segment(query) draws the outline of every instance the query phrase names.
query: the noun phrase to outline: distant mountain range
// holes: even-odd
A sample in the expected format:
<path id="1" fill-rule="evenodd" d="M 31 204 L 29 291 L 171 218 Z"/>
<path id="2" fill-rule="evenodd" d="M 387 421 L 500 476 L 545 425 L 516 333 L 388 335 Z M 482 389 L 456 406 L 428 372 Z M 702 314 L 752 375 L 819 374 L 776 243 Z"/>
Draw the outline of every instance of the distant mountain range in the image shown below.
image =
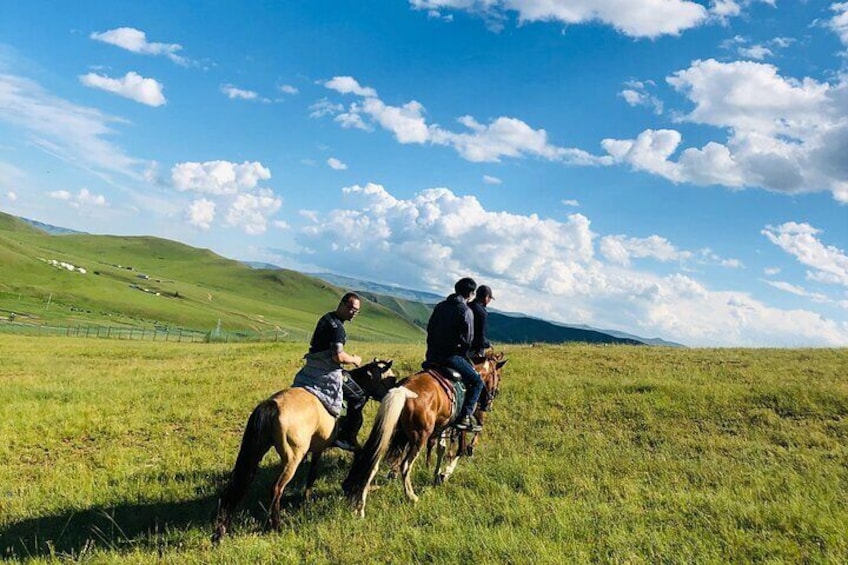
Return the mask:
<path id="1" fill-rule="evenodd" d="M 22 217 L 17 217 L 22 221 L 36 228 L 53 235 L 59 235 L 78 234 L 87 233 L 66 228 L 55 226 L 38 221 Z"/>

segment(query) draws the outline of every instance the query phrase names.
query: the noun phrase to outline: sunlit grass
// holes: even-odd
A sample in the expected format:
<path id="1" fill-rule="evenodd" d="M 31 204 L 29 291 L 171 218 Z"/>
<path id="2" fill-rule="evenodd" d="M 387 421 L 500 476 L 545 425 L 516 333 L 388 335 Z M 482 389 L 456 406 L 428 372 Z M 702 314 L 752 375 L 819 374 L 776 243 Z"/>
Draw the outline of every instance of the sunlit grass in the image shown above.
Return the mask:
<path id="1" fill-rule="evenodd" d="M 281 534 L 264 530 L 264 512 L 277 458 L 269 454 L 231 534 L 218 549 L 208 542 L 217 492 L 232 465 L 246 418 L 256 403 L 289 383 L 300 364 L 303 344 L 187 344 L 0 336 L 0 552 L 9 559 L 44 561 L 66 558 L 104 562 L 149 562 L 162 556 L 167 562 L 204 563 L 308 562 L 313 563 L 561 563 L 584 562 L 653 563 L 843 562 L 848 561 L 848 505 L 848 350 L 714 350 L 577 346 L 509 347 L 501 397 L 488 421 L 481 449 L 442 487 L 430 487 L 430 471 L 419 461 L 414 481 L 422 497 L 418 506 L 407 503 L 396 480 L 371 495 L 365 520 L 352 517 L 339 490 L 351 456 L 334 450 L 326 455 L 313 502 L 303 506 L 297 494 L 302 479 L 285 500 Z M 358 355 L 395 358 L 399 375 L 412 372 L 423 353 L 421 346 L 354 342 L 348 347 Z"/>

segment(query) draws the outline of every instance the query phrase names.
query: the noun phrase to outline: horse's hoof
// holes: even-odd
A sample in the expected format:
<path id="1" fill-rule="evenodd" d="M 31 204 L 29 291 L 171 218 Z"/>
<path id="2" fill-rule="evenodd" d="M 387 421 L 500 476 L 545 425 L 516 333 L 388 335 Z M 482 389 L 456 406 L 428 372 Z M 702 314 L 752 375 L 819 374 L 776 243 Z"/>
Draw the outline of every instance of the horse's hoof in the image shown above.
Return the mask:
<path id="1" fill-rule="evenodd" d="M 466 448 L 466 456 L 469 457 L 473 456 L 474 450 L 474 446 L 470 445 L 469 444 Z"/>
<path id="2" fill-rule="evenodd" d="M 443 485 L 446 479 L 444 474 L 440 472 L 440 474 L 436 476 L 434 482 L 435 486 L 439 486 Z"/>
<path id="3" fill-rule="evenodd" d="M 226 533 L 226 527 L 220 524 L 211 537 L 211 541 L 213 546 L 217 546 Z"/>

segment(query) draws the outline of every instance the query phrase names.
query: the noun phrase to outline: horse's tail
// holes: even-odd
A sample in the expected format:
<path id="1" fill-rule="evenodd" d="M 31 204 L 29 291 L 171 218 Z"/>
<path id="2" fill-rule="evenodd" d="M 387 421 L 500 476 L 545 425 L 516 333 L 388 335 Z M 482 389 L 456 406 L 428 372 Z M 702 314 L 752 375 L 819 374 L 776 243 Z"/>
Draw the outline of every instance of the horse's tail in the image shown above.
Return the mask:
<path id="1" fill-rule="evenodd" d="M 350 503 L 364 513 L 364 505 L 365 495 L 383 457 L 388 449 L 407 399 L 416 398 L 417 394 L 402 386 L 390 390 L 382 401 L 370 434 L 365 444 L 355 457 L 350 471 L 342 486 Z"/>
<path id="2" fill-rule="evenodd" d="M 239 453 L 228 483 L 220 496 L 216 521 L 216 530 L 213 536 L 213 542 L 218 542 L 226 532 L 233 511 L 242 500 L 255 476 L 257 470 L 262 459 L 273 444 L 273 427 L 279 418 L 279 407 L 276 401 L 271 398 L 260 403 L 251 414 L 245 428 Z"/>

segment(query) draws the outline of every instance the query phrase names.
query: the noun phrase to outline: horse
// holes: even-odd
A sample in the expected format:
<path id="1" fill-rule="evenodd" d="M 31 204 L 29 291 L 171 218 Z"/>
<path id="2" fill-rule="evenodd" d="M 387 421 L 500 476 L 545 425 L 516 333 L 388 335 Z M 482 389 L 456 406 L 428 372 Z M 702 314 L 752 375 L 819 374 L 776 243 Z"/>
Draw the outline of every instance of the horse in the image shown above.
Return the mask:
<path id="1" fill-rule="evenodd" d="M 303 388 L 293 387 L 278 392 L 256 406 L 249 418 L 244 431 L 240 449 L 230 479 L 220 495 L 212 542 L 217 543 L 227 533 L 233 512 L 246 493 L 265 454 L 273 445 L 280 457 L 282 470 L 274 486 L 270 514 L 271 527 L 278 530 L 280 525 L 280 501 L 283 490 L 292 479 L 299 465 L 308 453 L 313 453 L 305 486 L 304 497 L 309 500 L 322 453 L 332 445 L 336 431 L 336 420 L 326 409 L 315 395 Z M 397 382 L 391 371 L 392 360 L 375 360 L 350 371 L 349 375 L 365 392 L 369 398 L 382 399 Z M 362 420 L 361 412 L 355 415 L 350 409 L 347 416 Z"/>
<path id="2" fill-rule="evenodd" d="M 342 486 L 349 502 L 358 514 L 364 518 L 366 498 L 381 461 L 387 453 L 399 465 L 407 498 L 416 503 L 418 498 L 414 491 L 411 480 L 412 468 L 423 447 L 438 439 L 451 423 L 452 400 L 429 371 L 421 371 L 401 381 L 401 385 L 391 390 L 382 401 L 369 436 L 363 448 L 356 454 L 350 471 Z M 490 353 L 474 366 L 483 379 L 490 401 L 498 394 L 502 368 L 507 363 L 502 354 L 495 355 Z M 464 434 L 458 433 L 460 437 L 458 450 L 443 477 L 442 483 L 452 473 L 460 456 L 471 454 L 464 444 Z M 440 462 L 444 452 L 444 446 L 440 444 Z M 477 438 L 475 433 L 470 446 L 476 445 Z M 480 420 L 483 413 L 478 410 L 477 415 Z M 436 473 L 438 478 L 440 472 L 437 465 Z"/>

